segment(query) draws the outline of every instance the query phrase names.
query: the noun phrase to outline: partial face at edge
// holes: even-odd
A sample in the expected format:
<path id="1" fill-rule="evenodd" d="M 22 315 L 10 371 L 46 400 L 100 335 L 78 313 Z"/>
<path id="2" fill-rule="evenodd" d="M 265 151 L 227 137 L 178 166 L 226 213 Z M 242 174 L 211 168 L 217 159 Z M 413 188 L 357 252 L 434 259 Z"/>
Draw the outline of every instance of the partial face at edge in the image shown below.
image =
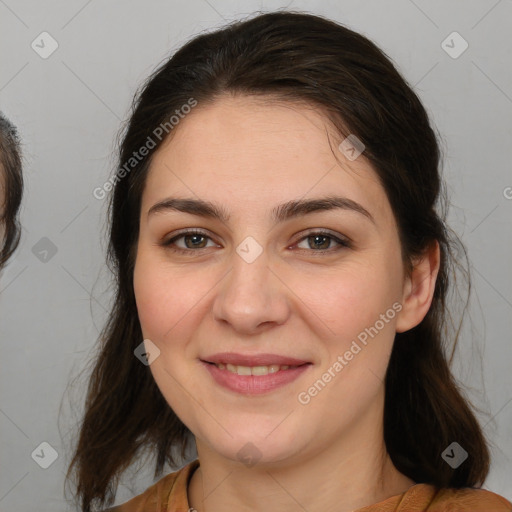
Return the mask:
<path id="1" fill-rule="evenodd" d="M 155 153 L 142 199 L 140 230 L 134 276 L 134 288 L 143 335 L 161 351 L 150 367 L 156 382 L 170 406 L 194 434 L 201 445 L 229 459 L 239 460 L 239 450 L 249 442 L 257 447 L 264 462 L 291 461 L 314 454 L 350 436 L 366 437 L 382 418 L 383 382 L 394 338 L 404 286 L 404 278 L 397 227 L 386 194 L 364 154 L 351 162 L 339 151 L 337 162 L 328 143 L 325 118 L 313 109 L 291 106 L 264 105 L 250 98 L 224 98 L 209 106 L 197 106 L 176 128 L 172 139 Z M 294 380 L 269 392 L 257 394 L 238 393 L 217 383 L 204 361 L 216 353 L 233 352 L 247 355 L 278 354 L 310 363 Z M 277 222 L 270 214 L 275 207 L 290 201 L 322 198 L 338 196 L 359 204 L 373 218 L 351 208 L 319 211 Z M 205 200 L 222 208 L 230 216 L 227 222 L 164 208 L 147 215 L 152 206 L 172 197 Z M 191 229 L 202 233 L 177 238 L 169 246 L 165 243 Z"/>

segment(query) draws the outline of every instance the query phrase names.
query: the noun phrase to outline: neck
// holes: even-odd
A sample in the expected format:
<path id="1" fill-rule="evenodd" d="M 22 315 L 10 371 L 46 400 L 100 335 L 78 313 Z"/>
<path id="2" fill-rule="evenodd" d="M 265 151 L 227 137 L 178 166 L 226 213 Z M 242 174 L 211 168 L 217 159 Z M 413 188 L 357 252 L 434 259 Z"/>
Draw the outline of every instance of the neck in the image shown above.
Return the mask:
<path id="1" fill-rule="evenodd" d="M 351 432 L 344 432 L 343 438 L 331 443 L 324 443 L 324 451 L 319 451 L 318 446 L 308 452 L 304 451 L 284 461 L 266 463 L 248 467 L 237 461 L 230 460 L 209 449 L 207 445 L 196 440 L 200 465 L 193 475 L 189 485 L 188 494 L 190 506 L 198 512 L 206 512 L 214 510 L 227 510 L 272 512 L 286 510 L 308 511 L 333 510 L 347 512 L 380 502 L 390 497 L 404 492 L 415 483 L 396 469 L 386 451 L 381 428 L 372 430 L 372 426 L 380 424 L 370 417 L 367 429 L 359 420 Z"/>

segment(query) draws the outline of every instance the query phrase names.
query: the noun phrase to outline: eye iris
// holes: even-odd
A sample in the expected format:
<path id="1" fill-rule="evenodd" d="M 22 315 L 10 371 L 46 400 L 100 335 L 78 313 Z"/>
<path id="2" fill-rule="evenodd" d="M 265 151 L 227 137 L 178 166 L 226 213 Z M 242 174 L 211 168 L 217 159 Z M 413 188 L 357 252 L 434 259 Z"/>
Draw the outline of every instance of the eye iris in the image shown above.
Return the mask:
<path id="1" fill-rule="evenodd" d="M 319 247 L 317 244 L 315 248 L 326 249 L 329 247 L 330 240 L 328 236 L 322 235 L 315 235 L 313 236 L 308 237 L 309 240 L 313 240 L 313 245 L 315 245 L 317 243 L 318 239 L 322 239 L 328 243 L 324 244 L 326 243 L 319 245 L 324 245 L 324 247 Z"/>
<path id="2" fill-rule="evenodd" d="M 203 235 L 198 234 L 195 234 L 191 235 L 185 236 L 185 242 L 186 240 L 185 246 L 186 244 L 187 248 L 203 248 L 202 244 L 201 246 L 195 243 L 196 242 L 201 239 L 204 239 L 203 241 L 204 243 L 205 238 Z M 189 247 L 189 245 L 187 242 L 187 240 L 192 240 L 190 239 L 194 240 L 192 243 L 192 247 Z"/>

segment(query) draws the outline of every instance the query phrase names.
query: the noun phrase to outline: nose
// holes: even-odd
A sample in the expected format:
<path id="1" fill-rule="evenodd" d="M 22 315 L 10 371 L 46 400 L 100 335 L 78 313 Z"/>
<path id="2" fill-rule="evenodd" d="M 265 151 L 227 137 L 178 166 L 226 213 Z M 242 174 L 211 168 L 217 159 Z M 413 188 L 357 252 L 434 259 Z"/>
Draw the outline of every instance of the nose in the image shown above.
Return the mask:
<path id="1" fill-rule="evenodd" d="M 287 288 L 279 276 L 278 270 L 270 267 L 268 259 L 264 251 L 255 261 L 248 263 L 234 251 L 232 261 L 232 269 L 219 285 L 218 291 L 213 304 L 213 315 L 216 320 L 227 324 L 239 334 L 257 334 L 276 325 L 281 325 L 286 321 L 290 313 L 289 302 L 287 294 Z"/>

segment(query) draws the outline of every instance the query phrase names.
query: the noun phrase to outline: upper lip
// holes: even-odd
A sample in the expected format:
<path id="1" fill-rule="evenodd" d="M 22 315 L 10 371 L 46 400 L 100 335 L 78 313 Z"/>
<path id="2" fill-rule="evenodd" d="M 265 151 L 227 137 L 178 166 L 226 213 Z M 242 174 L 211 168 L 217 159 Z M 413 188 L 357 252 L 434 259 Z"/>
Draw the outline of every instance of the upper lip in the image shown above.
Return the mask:
<path id="1" fill-rule="evenodd" d="M 280 365 L 299 366 L 310 362 L 282 355 L 265 353 L 252 355 L 229 352 L 225 352 L 223 353 L 218 353 L 201 359 L 204 361 L 216 364 L 222 363 L 240 366 L 257 366 Z"/>

